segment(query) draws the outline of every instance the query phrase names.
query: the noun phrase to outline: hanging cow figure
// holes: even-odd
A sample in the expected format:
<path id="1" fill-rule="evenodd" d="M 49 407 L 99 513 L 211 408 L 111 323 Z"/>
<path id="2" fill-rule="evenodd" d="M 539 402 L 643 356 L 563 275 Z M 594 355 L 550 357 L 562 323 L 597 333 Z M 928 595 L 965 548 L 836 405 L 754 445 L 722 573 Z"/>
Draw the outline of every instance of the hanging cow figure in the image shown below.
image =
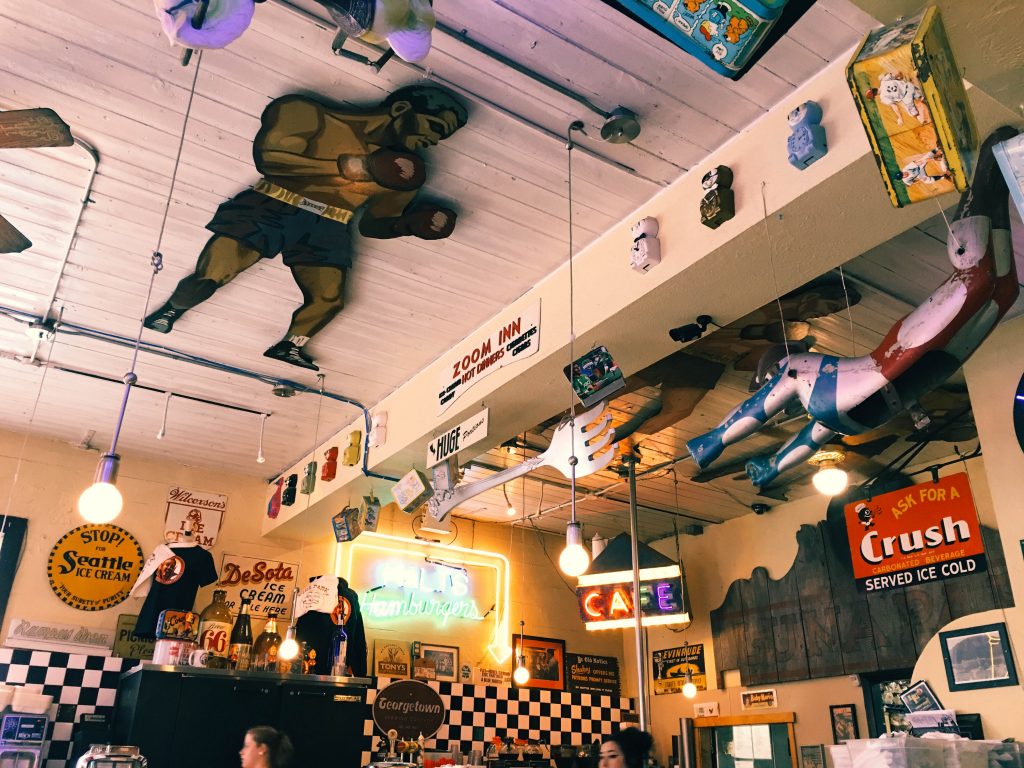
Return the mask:
<path id="1" fill-rule="evenodd" d="M 972 355 L 1018 298 L 1019 287 L 1011 241 L 1008 188 L 993 155 L 993 146 L 1018 134 L 1016 128 L 1004 127 L 997 129 L 982 146 L 973 184 L 961 197 L 950 227 L 948 253 L 955 272 L 920 306 L 894 325 L 876 349 L 864 356 L 849 358 L 807 352 L 782 358 L 779 370 L 758 392 L 735 408 L 716 428 L 687 442 L 687 446 L 698 467 L 705 468 L 719 457 L 725 448 L 757 431 L 793 401 L 799 401 L 813 419 L 774 455 L 753 458 L 745 468 L 755 486 L 766 487 L 781 473 L 805 461 L 837 434 L 856 435 L 881 426 L 902 411 L 919 412 L 919 398 L 938 387 Z"/>

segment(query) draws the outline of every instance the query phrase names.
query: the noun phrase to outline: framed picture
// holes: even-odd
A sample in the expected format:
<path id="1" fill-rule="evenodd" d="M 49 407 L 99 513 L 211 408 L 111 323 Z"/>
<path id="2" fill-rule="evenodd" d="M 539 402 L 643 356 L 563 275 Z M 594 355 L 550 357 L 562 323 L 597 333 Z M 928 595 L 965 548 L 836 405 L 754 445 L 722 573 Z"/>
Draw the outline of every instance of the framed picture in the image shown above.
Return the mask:
<path id="1" fill-rule="evenodd" d="M 564 640 L 527 636 L 514 635 L 513 642 L 512 670 L 516 668 L 520 656 L 525 657 L 525 665 L 530 674 L 530 678 L 525 685 L 514 687 L 535 688 L 561 691 L 565 689 L 565 645 Z"/>
<path id="2" fill-rule="evenodd" d="M 800 746 L 802 768 L 826 768 L 824 745 Z"/>
<path id="3" fill-rule="evenodd" d="M 840 744 L 844 741 L 859 738 L 859 729 L 856 714 L 856 708 L 854 704 L 830 705 L 831 726 L 835 744 Z"/>
<path id="4" fill-rule="evenodd" d="M 434 679 L 439 681 L 458 682 L 460 670 L 459 661 L 459 648 L 457 647 L 420 643 L 419 658 L 429 662 L 433 662 L 435 674 Z"/>
<path id="5" fill-rule="evenodd" d="M 951 691 L 971 690 L 1018 685 L 1018 679 L 1004 622 L 982 626 L 939 633 L 940 641 L 948 685 Z"/>
<path id="6" fill-rule="evenodd" d="M 919 681 L 908 688 L 900 694 L 900 698 L 909 712 L 915 712 L 936 710 L 943 709 L 937 698 L 925 681 Z"/>

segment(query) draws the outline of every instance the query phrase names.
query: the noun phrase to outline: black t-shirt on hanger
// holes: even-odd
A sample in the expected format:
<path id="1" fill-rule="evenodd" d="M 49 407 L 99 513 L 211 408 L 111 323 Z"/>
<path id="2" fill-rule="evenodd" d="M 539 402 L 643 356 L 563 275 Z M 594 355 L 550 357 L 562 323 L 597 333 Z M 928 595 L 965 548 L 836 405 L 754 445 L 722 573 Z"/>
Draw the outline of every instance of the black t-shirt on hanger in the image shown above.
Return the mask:
<path id="1" fill-rule="evenodd" d="M 198 589 L 214 582 L 219 578 L 212 556 L 208 551 L 197 545 L 171 546 L 174 556 L 163 561 L 156 569 L 151 586 L 136 623 L 135 634 L 144 638 L 155 638 L 156 624 L 161 612 L 168 609 L 192 611 Z"/>

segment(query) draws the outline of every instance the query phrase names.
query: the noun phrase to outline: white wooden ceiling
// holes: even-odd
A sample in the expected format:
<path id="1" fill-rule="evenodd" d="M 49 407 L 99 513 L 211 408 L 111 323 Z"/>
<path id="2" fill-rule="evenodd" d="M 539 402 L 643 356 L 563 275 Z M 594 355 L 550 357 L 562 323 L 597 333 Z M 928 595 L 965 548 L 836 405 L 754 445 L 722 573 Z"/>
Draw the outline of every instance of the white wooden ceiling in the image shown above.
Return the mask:
<path id="1" fill-rule="evenodd" d="M 567 255 L 566 155 L 562 137 L 572 119 L 587 125 L 574 161 L 574 240 L 580 248 L 737 133 L 862 37 L 872 20 L 845 0 L 820 0 L 759 65 L 737 84 L 725 80 L 597 0 L 564 4 L 502 0 L 437 0 L 441 25 L 455 33 L 436 32 L 433 50 L 420 69 L 395 60 L 380 73 L 329 54 L 333 32 L 308 14 L 326 15 L 314 2 L 303 0 L 298 8 L 271 1 L 258 6 L 254 25 L 232 47 L 203 54 L 162 249 L 165 263 L 147 306 L 156 307 L 191 268 L 208 233 L 203 229 L 217 205 L 256 180 L 250 144 L 268 100 L 289 92 L 315 93 L 338 102 L 372 104 L 393 88 L 428 77 L 460 92 L 470 107 L 469 125 L 429 154 L 429 192 L 454 202 L 460 213 L 457 232 L 445 242 L 359 240 L 344 312 L 310 346 L 326 375 L 326 388 L 371 406 L 560 264 Z M 131 349 L 71 332 L 71 325 L 134 340 L 147 300 L 151 252 L 155 249 L 194 71 L 182 67 L 160 31 L 150 0 L 0 0 L 0 108 L 53 107 L 101 156 L 94 187 L 77 232 L 72 230 L 90 165 L 82 149 L 0 150 L 0 211 L 36 243 L 28 252 L 0 256 L 0 306 L 37 316 L 61 317 L 66 329 L 36 348 L 23 323 L 0 317 L 0 426 L 23 430 L 39 393 L 33 431 L 77 443 L 92 431 L 91 445 L 101 449 L 110 441 L 121 385 L 66 372 L 73 369 L 120 380 L 130 364 Z M 143 352 L 138 363 L 139 382 L 158 391 L 137 390 L 130 399 L 121 449 L 268 477 L 312 445 L 319 406 L 317 397 L 274 398 L 267 383 Z M 315 385 L 313 375 L 260 356 L 281 334 L 300 294 L 277 259 L 257 265 L 187 316 L 168 337 L 145 331 L 142 340 L 238 368 Z M 601 117 L 578 102 L 480 53 L 458 38 L 461 33 L 593 102 L 603 112 L 621 105 L 638 112 L 644 131 L 631 146 L 599 142 Z M 166 437 L 157 441 L 167 391 L 272 414 L 267 424 L 264 466 L 256 463 L 258 415 L 176 398 L 171 401 Z M 353 408 L 325 399 L 319 419 L 319 435 L 335 431 L 354 416 Z M 62 255 L 73 236 L 71 255 L 50 303 Z"/>
<path id="2" fill-rule="evenodd" d="M 638 527 L 641 540 L 652 541 L 694 525 L 714 525 L 751 511 L 753 502 L 776 506 L 781 499 L 759 496 L 741 469 L 704 484 L 689 480 L 698 470 L 687 458 L 686 441 L 716 426 L 733 407 L 749 396 L 750 372 L 729 369 L 688 418 L 640 443 L 643 458 L 637 468 Z M 946 251 L 947 227 L 941 213 L 844 265 L 843 274 L 849 286 L 862 298 L 849 309 L 826 317 L 810 320 L 814 351 L 843 356 L 861 355 L 874 348 L 896 321 L 922 302 L 951 272 Z M 563 532 L 570 516 L 567 482 L 558 472 L 543 469 L 505 485 L 508 501 L 499 489 L 483 494 L 458 508 L 460 514 L 473 519 L 511 522 L 551 532 Z M 598 533 L 608 538 L 629 529 L 628 488 L 616 460 L 610 469 L 578 481 L 577 512 L 588 536 Z M 783 440 L 803 427 L 805 418 L 795 417 L 779 429 L 758 433 L 730 448 L 711 468 L 776 450 Z M 852 483 L 862 482 L 911 446 L 910 428 L 891 446 L 865 463 L 853 455 L 848 466 Z M 939 440 L 930 443 L 912 460 L 911 470 L 955 457 L 955 446 L 966 454 L 978 447 L 976 438 L 958 443 Z M 772 487 L 789 501 L 817 494 L 810 481 L 814 468 L 809 466 L 784 473 Z M 524 450 L 512 456 L 499 446 L 470 463 L 466 478 L 473 481 L 524 459 Z M 646 388 L 611 402 L 618 423 L 626 420 L 657 392 Z M 1024 225 L 1013 215 L 1013 241 L 1019 275 L 1024 279 Z M 539 449 L 546 447 L 552 428 L 526 433 L 526 443 Z M 1007 318 L 1024 312 L 1024 295 L 1009 312 Z M 954 389 L 963 381 L 959 373 L 949 382 Z M 537 455 L 532 448 L 525 455 Z"/>

